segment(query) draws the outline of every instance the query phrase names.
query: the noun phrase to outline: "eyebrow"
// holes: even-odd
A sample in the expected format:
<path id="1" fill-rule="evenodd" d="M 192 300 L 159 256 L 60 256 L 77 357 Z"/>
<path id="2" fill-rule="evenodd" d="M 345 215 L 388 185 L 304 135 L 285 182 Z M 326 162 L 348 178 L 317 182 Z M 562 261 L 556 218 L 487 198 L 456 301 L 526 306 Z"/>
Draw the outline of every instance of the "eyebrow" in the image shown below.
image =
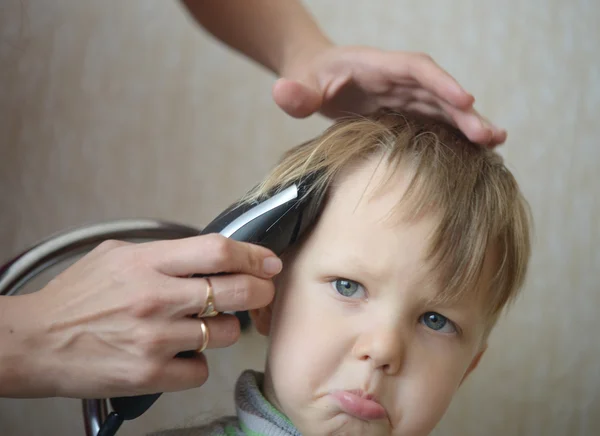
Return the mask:
<path id="1" fill-rule="evenodd" d="M 333 261 L 336 266 L 347 268 L 368 277 L 367 278 L 372 281 L 381 281 L 381 277 L 385 275 L 385 268 L 377 267 L 371 262 L 365 261 L 364 257 L 351 252 L 345 252 L 341 254 L 340 253 L 323 251 L 321 258 L 325 261 Z"/>

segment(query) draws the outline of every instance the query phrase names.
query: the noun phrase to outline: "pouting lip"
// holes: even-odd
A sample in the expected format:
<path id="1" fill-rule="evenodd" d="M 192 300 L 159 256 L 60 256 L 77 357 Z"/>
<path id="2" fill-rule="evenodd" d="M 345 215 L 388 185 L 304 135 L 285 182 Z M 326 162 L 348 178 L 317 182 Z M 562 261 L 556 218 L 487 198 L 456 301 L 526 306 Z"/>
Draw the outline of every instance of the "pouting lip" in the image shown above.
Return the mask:
<path id="1" fill-rule="evenodd" d="M 330 395 L 343 403 L 350 400 L 349 406 L 347 403 L 345 407 L 349 407 L 349 409 L 344 411 L 364 420 L 381 419 L 386 419 L 391 426 L 391 420 L 387 410 L 379 401 L 374 394 L 370 394 L 361 389 L 347 390 L 349 389 L 338 389 L 330 391 Z M 353 402 L 349 396 L 357 397 L 366 402 L 363 407 L 359 407 L 359 409 L 355 409 L 356 403 Z M 369 407 L 368 403 L 372 403 Z M 366 410 L 362 408 L 366 406 Z"/>
<path id="2" fill-rule="evenodd" d="M 359 397 L 364 399 L 373 401 L 379 404 L 380 404 L 377 398 L 373 394 L 369 394 L 364 391 L 360 389 L 355 389 L 353 390 L 344 390 L 344 392 L 347 392 L 355 395 Z"/>
<path id="3" fill-rule="evenodd" d="M 375 402 L 381 405 L 380 401 L 379 400 L 375 394 L 370 394 L 365 391 L 361 389 L 335 389 L 330 392 L 330 394 L 334 394 L 339 392 L 348 393 L 355 395 L 361 398 Z"/>

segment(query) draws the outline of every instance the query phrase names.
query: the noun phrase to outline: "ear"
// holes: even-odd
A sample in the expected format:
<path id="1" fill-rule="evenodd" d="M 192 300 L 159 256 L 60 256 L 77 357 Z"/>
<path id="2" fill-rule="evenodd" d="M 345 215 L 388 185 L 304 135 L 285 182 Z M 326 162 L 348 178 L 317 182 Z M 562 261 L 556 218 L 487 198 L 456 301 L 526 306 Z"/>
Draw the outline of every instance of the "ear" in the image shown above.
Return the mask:
<path id="1" fill-rule="evenodd" d="M 476 368 L 481 360 L 482 357 L 488 347 L 488 343 L 485 343 L 481 348 L 481 350 L 476 354 L 464 375 L 462 379 L 460 384 L 462 385 L 467 378 Z"/>
<path id="2" fill-rule="evenodd" d="M 271 321 L 273 309 L 273 302 L 267 306 L 263 308 L 250 310 L 249 313 L 251 319 L 256 329 L 261 335 L 268 336 L 270 331 Z"/>
<path id="3" fill-rule="evenodd" d="M 295 248 L 289 248 L 279 256 L 283 263 L 283 270 L 277 275 L 273 279 L 275 290 L 275 294 L 272 300 L 268 306 L 258 309 L 249 310 L 250 317 L 257 331 L 264 336 L 269 336 L 271 325 L 274 306 L 278 298 L 278 290 L 285 288 L 288 275 L 288 270 L 287 265 L 291 260 L 295 252 Z"/>

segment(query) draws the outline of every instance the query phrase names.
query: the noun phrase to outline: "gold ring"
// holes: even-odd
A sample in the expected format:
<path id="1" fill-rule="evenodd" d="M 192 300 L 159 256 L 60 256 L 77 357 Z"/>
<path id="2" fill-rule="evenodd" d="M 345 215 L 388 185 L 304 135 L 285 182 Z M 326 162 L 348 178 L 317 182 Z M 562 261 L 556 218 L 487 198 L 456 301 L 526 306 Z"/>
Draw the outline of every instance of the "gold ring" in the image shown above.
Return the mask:
<path id="1" fill-rule="evenodd" d="M 204 310 L 198 315 L 201 317 L 213 317 L 219 314 L 215 309 L 214 298 L 214 293 L 212 285 L 208 277 L 205 278 L 207 285 L 207 295 Z"/>
<path id="2" fill-rule="evenodd" d="M 209 333 L 208 329 L 204 320 L 200 319 L 200 323 L 202 334 L 202 342 L 201 346 L 197 349 L 197 353 L 199 354 L 203 352 L 206 348 L 208 344 L 209 340 Z"/>

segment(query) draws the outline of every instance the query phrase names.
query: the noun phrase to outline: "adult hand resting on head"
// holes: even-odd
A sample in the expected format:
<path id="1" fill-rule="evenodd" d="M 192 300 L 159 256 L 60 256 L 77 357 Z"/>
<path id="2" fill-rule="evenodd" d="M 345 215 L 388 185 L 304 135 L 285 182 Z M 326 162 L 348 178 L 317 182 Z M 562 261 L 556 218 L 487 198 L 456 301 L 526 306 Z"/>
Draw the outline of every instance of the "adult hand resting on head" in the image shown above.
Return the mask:
<path id="1" fill-rule="evenodd" d="M 245 310 L 267 306 L 273 298 L 274 290 L 271 278 L 281 270 L 281 261 L 268 249 L 255 245 L 235 241 L 216 234 L 169 241 L 160 241 L 137 244 L 113 241 L 104 242 L 36 293 L 0 298 L 0 397 L 58 397 L 98 398 L 182 390 L 202 385 L 208 377 L 207 362 L 201 353 L 190 359 L 173 358 L 180 351 L 195 350 L 202 346 L 202 332 L 199 319 L 190 317 L 205 310 L 208 282 L 203 278 L 190 278 L 190 274 L 232 273 L 209 277 L 214 293 L 215 308 L 218 312 Z M 222 314 L 215 317 L 203 318 L 209 332 L 208 348 L 228 347 L 239 338 L 239 323 L 235 316 Z"/>
<path id="2" fill-rule="evenodd" d="M 283 77 L 276 82 L 273 89 L 273 95 L 277 104 L 290 115 L 296 117 L 306 117 L 317 111 L 331 118 L 343 116 L 349 113 L 368 114 L 382 108 L 411 111 L 440 119 L 460 129 L 471 141 L 488 146 L 497 146 L 506 140 L 506 132 L 494 125 L 473 108 L 474 98 L 462 88 L 456 80 L 439 66 L 429 55 L 402 51 L 388 52 L 369 47 L 331 46 L 320 49 L 308 59 L 299 59 L 283 73 Z"/>
<path id="3" fill-rule="evenodd" d="M 473 108 L 474 98 L 459 85 L 457 81 L 426 54 L 400 51 L 385 51 L 370 47 L 334 45 L 321 30 L 300 1 L 246 0 L 242 1 L 220 0 L 182 0 L 194 19 L 213 35 L 232 48 L 259 63 L 280 77 L 273 87 L 274 101 L 289 115 L 300 118 L 319 112 L 334 119 L 352 113 L 365 115 L 382 108 L 417 112 L 441 119 L 457 127 L 473 142 L 491 146 L 499 145 L 506 140 L 506 132 L 490 122 Z"/>

